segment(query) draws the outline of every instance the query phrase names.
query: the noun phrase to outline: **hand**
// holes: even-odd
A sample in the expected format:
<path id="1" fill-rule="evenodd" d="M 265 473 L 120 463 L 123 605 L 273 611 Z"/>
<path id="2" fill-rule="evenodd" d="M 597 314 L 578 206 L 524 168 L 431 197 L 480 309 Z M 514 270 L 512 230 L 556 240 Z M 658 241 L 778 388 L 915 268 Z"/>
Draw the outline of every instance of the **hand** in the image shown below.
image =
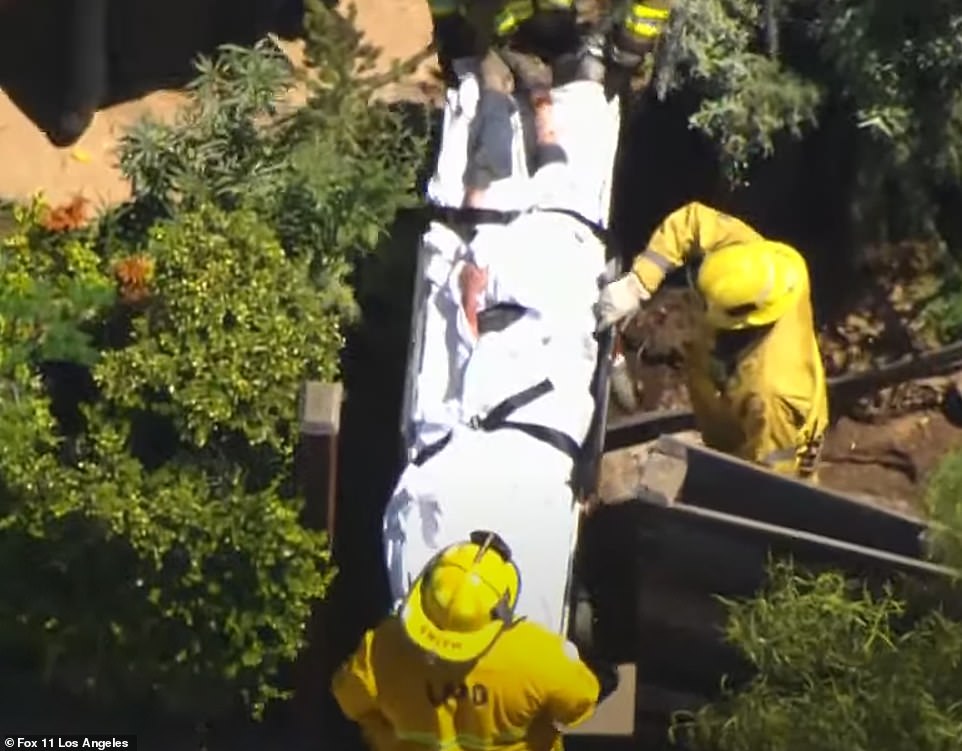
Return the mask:
<path id="1" fill-rule="evenodd" d="M 637 311 L 642 303 L 650 299 L 651 294 L 643 285 L 635 273 L 629 272 L 623 275 L 617 280 L 605 286 L 595 306 L 595 314 L 598 320 L 597 331 L 602 331 Z"/>

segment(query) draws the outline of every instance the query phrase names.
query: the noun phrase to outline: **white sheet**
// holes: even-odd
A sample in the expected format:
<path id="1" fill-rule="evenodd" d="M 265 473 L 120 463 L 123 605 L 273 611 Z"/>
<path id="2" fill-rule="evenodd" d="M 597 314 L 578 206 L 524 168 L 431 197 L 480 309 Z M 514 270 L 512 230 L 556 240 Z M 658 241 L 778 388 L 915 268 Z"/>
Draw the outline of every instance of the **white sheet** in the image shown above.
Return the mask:
<path id="1" fill-rule="evenodd" d="M 482 433 L 460 426 L 448 446 L 421 467 L 407 467 L 386 509 L 384 532 L 389 579 L 393 596 L 399 600 L 422 568 L 441 547 L 466 538 L 474 529 L 493 529 L 510 545 L 523 577 L 517 612 L 558 632 L 563 626 L 564 598 L 574 520 L 570 488 L 560 480 L 571 465 L 564 455 L 546 444 L 511 429 Z"/>
<path id="2" fill-rule="evenodd" d="M 445 434 L 452 425 L 471 417 L 461 406 L 462 372 L 474 346 L 468 333 L 457 284 L 462 262 L 470 257 L 490 269 L 488 304 L 511 299 L 538 310 L 549 304 L 560 328 L 590 328 L 594 322 L 574 300 L 597 298 L 598 258 L 584 259 L 577 250 L 562 264 L 553 249 L 567 244 L 573 232 L 583 246 L 595 246 L 587 229 L 563 215 L 537 212 L 518 220 L 510 229 L 497 225 L 482 225 L 469 249 L 454 232 L 440 223 L 433 223 L 421 241 L 421 263 L 427 282 L 422 359 L 415 385 L 414 399 L 405 418 L 411 421 L 409 448 L 410 458 Z M 513 171 L 509 178 L 494 182 L 484 197 L 484 207 L 505 210 L 525 210 L 534 205 L 575 210 L 591 221 L 607 227 L 613 166 L 620 124 L 618 100 L 606 101 L 601 85 L 578 81 L 553 90 L 557 138 L 568 156 L 567 164 L 551 164 L 528 176 L 519 114 L 505 110 L 501 99 L 488 96 L 479 99 L 478 84 L 473 74 L 465 75 L 458 90 L 448 90 L 443 118 L 442 142 L 437 167 L 428 186 L 428 199 L 440 205 L 459 206 L 464 196 L 464 177 L 468 145 L 472 141 L 489 153 L 509 151 L 502 147 L 485 144 L 483 140 L 512 137 Z M 478 124 L 498 119 L 509 115 L 511 127 L 506 130 Z M 583 316 L 578 323 L 560 321 L 567 314 Z M 499 254 L 497 248 L 510 246 L 510 250 Z"/>
<path id="3" fill-rule="evenodd" d="M 494 529 L 511 545 L 524 577 L 518 612 L 555 630 L 562 629 L 566 580 L 575 521 L 570 485 L 573 461 L 558 449 L 511 428 L 481 433 L 465 426 L 469 419 L 547 377 L 555 390 L 513 413 L 510 419 L 553 427 L 582 443 L 589 427 L 594 405 L 589 389 L 597 357 L 592 309 L 605 260 L 603 246 L 583 224 L 562 214 L 532 211 L 509 225 L 482 225 L 468 248 L 453 231 L 435 222 L 422 240 L 422 269 L 428 283 L 422 359 L 410 416 L 416 425 L 411 455 L 452 431 L 450 444 L 421 467 L 406 466 L 384 514 L 385 549 L 393 597 L 399 600 L 434 552 L 478 529 Z M 490 153 L 513 153 L 512 177 L 494 183 L 486 195 L 486 208 L 526 210 L 534 205 L 571 209 L 604 226 L 607 220 L 611 176 L 619 127 L 618 102 L 607 102 L 599 85 L 580 81 L 554 91 L 557 132 L 569 162 L 541 168 L 532 178 L 526 172 L 519 118 L 511 112 L 511 128 L 478 127 L 487 98 L 477 99 L 477 81 L 467 75 L 458 91 L 448 91 L 438 167 L 427 191 L 431 201 L 460 206 L 468 145 L 512 133 L 512 149 L 487 147 Z M 512 301 L 531 309 L 524 317 L 501 332 L 488 333 L 473 342 L 461 307 L 460 270 L 466 259 L 489 270 L 484 305 Z"/>

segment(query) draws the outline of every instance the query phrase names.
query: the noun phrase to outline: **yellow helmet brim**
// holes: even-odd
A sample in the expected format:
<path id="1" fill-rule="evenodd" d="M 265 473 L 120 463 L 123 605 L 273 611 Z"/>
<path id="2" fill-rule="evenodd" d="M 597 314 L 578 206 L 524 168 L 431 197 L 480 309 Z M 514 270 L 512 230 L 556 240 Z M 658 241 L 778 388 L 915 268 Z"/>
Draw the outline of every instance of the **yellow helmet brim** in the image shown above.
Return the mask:
<path id="1" fill-rule="evenodd" d="M 453 663 L 463 663 L 475 660 L 487 651 L 506 627 L 506 622 L 497 619 L 477 630 L 470 632 L 457 632 L 438 628 L 427 616 L 424 609 L 422 597 L 423 575 L 412 585 L 401 609 L 400 618 L 407 635 L 415 645 L 445 661 Z"/>
<path id="2" fill-rule="evenodd" d="M 766 326 L 777 322 L 797 302 L 799 295 L 786 295 L 771 303 L 740 316 L 734 316 L 723 310 L 709 306 L 706 311 L 706 318 L 712 327 L 721 330 L 741 330 Z"/>

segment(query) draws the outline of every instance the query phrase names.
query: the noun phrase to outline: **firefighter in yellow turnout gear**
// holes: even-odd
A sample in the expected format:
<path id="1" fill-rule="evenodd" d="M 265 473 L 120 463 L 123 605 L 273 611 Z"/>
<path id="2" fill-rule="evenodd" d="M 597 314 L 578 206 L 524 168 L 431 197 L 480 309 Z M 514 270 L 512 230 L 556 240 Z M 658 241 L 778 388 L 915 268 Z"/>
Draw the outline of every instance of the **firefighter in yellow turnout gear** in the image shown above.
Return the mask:
<path id="1" fill-rule="evenodd" d="M 825 375 L 815 332 L 807 266 L 801 255 L 788 245 L 765 239 L 745 223 L 699 203 L 691 203 L 671 214 L 654 232 L 645 251 L 634 259 L 632 270 L 604 288 L 598 305 L 599 327 L 607 327 L 636 311 L 659 287 L 667 271 L 687 265 L 689 277 L 701 303 L 693 336 L 685 354 L 690 397 L 696 421 L 706 446 L 766 466 L 778 472 L 814 479 L 817 460 L 829 416 Z"/>
<path id="2" fill-rule="evenodd" d="M 574 646 L 539 625 L 513 616 L 522 579 L 505 542 L 492 532 L 474 532 L 470 541 L 446 547 L 426 566 L 397 612 L 363 635 L 360 646 L 334 676 L 331 690 L 345 715 L 359 724 L 369 746 L 375 751 L 421 751 L 440 749 L 472 751 L 558 751 L 561 747 L 560 728 L 579 724 L 591 716 L 602 693 L 614 688 L 606 670 L 596 672 L 581 660 Z"/>
<path id="3" fill-rule="evenodd" d="M 553 54 L 560 54 L 580 41 L 576 25 L 578 13 L 577 0 L 429 0 L 434 30 L 434 36 L 443 68 L 447 69 L 455 58 L 483 57 L 492 43 L 504 43 L 525 28 L 533 32 L 538 47 Z M 604 43 L 607 61 L 616 67 L 633 73 L 667 27 L 673 0 L 635 0 L 615 4 L 611 26 Z"/>

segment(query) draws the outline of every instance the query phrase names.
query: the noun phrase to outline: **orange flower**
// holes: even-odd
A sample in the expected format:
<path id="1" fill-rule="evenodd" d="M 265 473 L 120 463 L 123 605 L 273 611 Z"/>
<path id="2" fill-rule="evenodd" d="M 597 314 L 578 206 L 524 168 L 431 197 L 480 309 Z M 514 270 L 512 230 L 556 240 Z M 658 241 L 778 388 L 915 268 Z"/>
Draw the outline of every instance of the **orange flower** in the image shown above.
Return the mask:
<path id="1" fill-rule="evenodd" d="M 154 276 L 154 262 L 150 257 L 143 255 L 136 255 L 122 259 L 114 264 L 114 274 L 119 284 L 121 298 L 123 302 L 130 304 L 139 302 L 147 298 L 150 294 L 149 286 Z"/>
<path id="2" fill-rule="evenodd" d="M 90 203 L 82 196 L 78 195 L 69 202 L 58 207 L 46 209 L 40 219 L 41 226 L 50 232 L 61 232 L 82 229 L 87 223 L 87 209 Z"/>

